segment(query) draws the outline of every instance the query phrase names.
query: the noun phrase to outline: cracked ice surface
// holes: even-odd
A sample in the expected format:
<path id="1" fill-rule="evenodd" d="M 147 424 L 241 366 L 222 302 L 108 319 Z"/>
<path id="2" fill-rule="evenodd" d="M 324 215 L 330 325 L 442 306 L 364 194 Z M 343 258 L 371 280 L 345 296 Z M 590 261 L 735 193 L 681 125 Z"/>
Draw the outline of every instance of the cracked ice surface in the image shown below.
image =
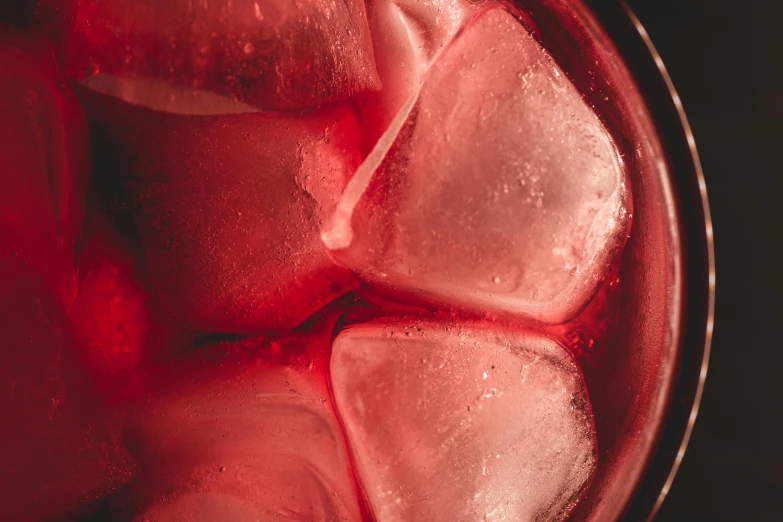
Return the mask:
<path id="1" fill-rule="evenodd" d="M 379 522 L 433 520 L 546 521 L 561 520 L 573 506 L 595 468 L 595 435 L 589 403 L 579 369 L 564 349 L 554 341 L 531 334 L 501 333 L 478 327 L 409 322 L 381 322 L 353 326 L 341 332 L 334 341 L 331 368 L 334 395 L 357 466 L 358 474 L 375 516 Z"/>

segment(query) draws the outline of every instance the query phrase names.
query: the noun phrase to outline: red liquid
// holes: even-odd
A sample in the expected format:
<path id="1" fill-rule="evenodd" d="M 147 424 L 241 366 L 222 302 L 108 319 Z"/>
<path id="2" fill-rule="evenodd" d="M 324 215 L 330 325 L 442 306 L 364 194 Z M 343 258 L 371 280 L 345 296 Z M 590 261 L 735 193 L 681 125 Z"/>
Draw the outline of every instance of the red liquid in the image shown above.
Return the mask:
<path id="1" fill-rule="evenodd" d="M 273 505 L 281 512 L 298 510 L 301 497 L 328 516 L 368 520 L 382 517 L 350 442 L 343 441 L 346 419 L 337 409 L 330 360 L 334 338 L 353 326 L 395 320 L 416 329 L 421 324 L 528 335 L 545 336 L 566 347 L 579 367 L 594 415 L 596 469 L 546 516 L 586 520 L 617 508 L 618 477 L 639 475 L 638 461 L 652 443 L 641 433 L 662 414 L 658 399 L 666 385 L 667 341 L 677 330 L 668 320 L 677 310 L 672 301 L 679 291 L 677 240 L 665 185 L 654 168 L 661 154 L 645 115 L 633 110 L 636 91 L 623 83 L 626 73 L 605 57 L 609 45 L 594 28 L 572 21 L 570 7 L 554 2 L 515 11 L 587 101 L 609 132 L 626 169 L 633 198 L 633 227 L 622 253 L 609 256 L 596 290 L 558 325 L 529 314 L 507 313 L 383 284 L 350 270 L 351 262 L 335 263 L 319 234 L 350 180 L 386 124 L 387 100 L 376 93 L 357 96 L 378 80 L 366 75 L 359 48 L 349 80 L 301 91 L 257 99 L 245 81 L 197 85 L 269 109 L 298 111 L 199 116 L 164 113 L 137 107 L 72 82 L 89 122 L 93 164 L 89 190 L 65 176 L 69 194 L 87 193 L 85 229 L 75 234 L 53 225 L 55 232 L 79 245 L 56 255 L 76 258 L 75 269 L 63 260 L 59 276 L 35 265 L 54 241 L 38 230 L 29 231 L 9 260 L 22 250 L 22 263 L 4 259 L 6 292 L 20 307 L 3 302 L 5 327 L 18 347 L 30 343 L 34 351 L 10 351 L 15 364 L 2 379 L 16 384 L 16 373 L 29 380 L 25 411 L 7 411 L 21 429 L 9 442 L 19 447 L 12 473 L 19 489 L 3 500 L 10 518 L 129 519 L 143 515 L 163 520 L 179 510 L 205 513 L 208 518 L 255 516 L 253 511 L 226 498 Z M 306 398 L 327 422 L 331 437 L 306 439 L 313 425 L 263 408 L 256 418 L 249 413 L 257 380 L 268 395 L 286 390 Z M 300 444 L 304 455 L 329 472 L 316 480 L 275 460 L 277 444 L 286 437 Z M 376 179 L 364 205 L 402 205 L 405 193 Z M 153 59 L 143 74 L 190 87 L 192 63 L 172 74 Z M 253 422 L 267 417 L 278 432 L 261 439 Z M 77 105 L 72 98 L 43 118 L 61 118 Z M 51 466 L 25 467 L 39 452 L 49 452 Z M 77 54 L 64 45 L 72 81 Z M 79 284 L 74 296 L 63 282 L 71 273 Z M 123 61 L 109 62 L 105 71 L 122 74 Z M 278 57 L 272 53 L 261 68 L 270 71 Z M 153 57 L 151 39 L 139 52 Z M 76 124 L 65 121 L 66 135 L 73 136 Z M 583 31 L 593 38 L 589 44 L 576 36 Z M 268 453 L 251 451 L 258 445 L 271 448 Z M 80 10 L 77 25 L 92 13 Z M 318 497 L 350 499 L 336 504 Z M 385 63 L 376 43 L 376 62 Z M 208 67 L 209 78 L 221 77 Z"/>

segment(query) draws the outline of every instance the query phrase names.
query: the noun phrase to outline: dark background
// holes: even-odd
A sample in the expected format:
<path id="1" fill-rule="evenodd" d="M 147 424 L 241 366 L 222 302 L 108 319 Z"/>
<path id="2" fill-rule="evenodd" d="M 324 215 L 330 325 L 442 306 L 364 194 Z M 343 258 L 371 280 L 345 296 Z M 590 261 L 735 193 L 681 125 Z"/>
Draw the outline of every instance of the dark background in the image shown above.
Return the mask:
<path id="1" fill-rule="evenodd" d="M 783 521 L 783 293 L 783 64 L 783 0 L 626 0 L 646 28 L 669 71 L 693 129 L 703 165 L 714 223 L 717 275 L 717 299 L 713 348 L 703 401 L 691 442 L 673 486 L 655 522 Z"/>
<path id="2" fill-rule="evenodd" d="M 783 331 L 783 157 L 783 0 L 627 0 L 646 28 L 668 68 L 690 120 L 703 163 L 714 224 L 717 271 L 716 327 L 711 362 L 700 414 L 685 459 L 655 522 L 783 521 Z M 29 0 L 0 0 L 0 19 L 7 21 L 26 18 Z"/>

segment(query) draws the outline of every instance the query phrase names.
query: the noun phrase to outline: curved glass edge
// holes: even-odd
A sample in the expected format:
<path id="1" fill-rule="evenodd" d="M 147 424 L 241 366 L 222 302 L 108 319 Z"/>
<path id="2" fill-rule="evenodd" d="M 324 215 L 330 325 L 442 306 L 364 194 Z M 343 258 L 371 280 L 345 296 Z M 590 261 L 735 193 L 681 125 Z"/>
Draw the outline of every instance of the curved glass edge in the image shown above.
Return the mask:
<path id="1" fill-rule="evenodd" d="M 661 58 L 643 25 L 626 3 L 622 1 L 622 6 L 648 50 L 666 86 L 679 118 L 682 129 L 685 134 L 698 183 L 699 192 L 705 225 L 704 230 L 707 246 L 708 281 L 707 316 L 703 354 L 694 398 L 683 437 L 671 468 L 653 506 L 652 510 L 647 519 L 649 521 L 654 518 L 666 497 L 678 471 L 691 437 L 700 406 L 708 370 L 714 324 L 715 289 L 716 278 L 713 228 L 705 179 L 694 137 L 680 98 L 669 74 Z"/>
<path id="2" fill-rule="evenodd" d="M 682 307 L 680 320 L 682 327 L 678 350 L 678 366 L 668 400 L 669 410 L 655 435 L 657 441 L 631 497 L 619 520 L 653 520 L 669 491 L 686 451 L 698 413 L 708 369 L 714 323 L 715 281 L 715 266 L 713 229 L 705 180 L 694 137 L 679 96 L 659 54 L 641 23 L 624 0 L 582 0 L 609 36 L 635 79 L 649 110 L 670 164 L 671 181 L 676 190 L 684 259 L 685 301 Z"/>

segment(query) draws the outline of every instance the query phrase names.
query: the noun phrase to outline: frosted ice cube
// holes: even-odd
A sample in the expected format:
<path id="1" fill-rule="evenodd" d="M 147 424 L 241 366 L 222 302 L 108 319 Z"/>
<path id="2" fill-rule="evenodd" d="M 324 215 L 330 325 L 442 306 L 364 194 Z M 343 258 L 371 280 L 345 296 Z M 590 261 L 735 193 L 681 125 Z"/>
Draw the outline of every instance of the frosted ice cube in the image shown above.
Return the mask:
<path id="1" fill-rule="evenodd" d="M 208 347 L 193 360 L 178 361 L 169 368 L 160 370 L 140 384 L 144 394 L 127 419 L 124 432 L 127 448 L 141 466 L 141 474 L 128 488 L 128 496 L 115 506 L 120 513 L 138 513 L 138 520 L 181 520 L 187 515 L 203 521 L 224 520 L 360 521 L 361 517 L 356 487 L 350 473 L 346 446 L 330 404 L 325 386 L 321 386 L 308 367 L 298 368 L 269 356 L 271 351 L 296 352 L 309 343 L 320 343 L 320 352 L 325 352 L 327 340 L 296 339 L 276 342 L 251 341 Z"/>
<path id="2" fill-rule="evenodd" d="M 116 95 L 132 102 L 159 100 L 165 84 L 215 93 L 266 109 L 293 109 L 340 100 L 381 87 L 375 68 L 364 4 L 361 0 L 332 1 L 328 0 L 215 0 L 199 2 L 184 0 L 69 0 L 61 2 L 46 0 L 39 9 L 65 56 L 66 72 L 77 79 L 88 78 L 97 73 L 118 79 Z M 142 83 L 131 90 L 123 79 L 140 79 Z M 175 97 L 190 96 L 184 91 L 173 89 L 166 92 Z"/>
<path id="3" fill-rule="evenodd" d="M 254 333 L 275 328 L 293 328 L 321 307 L 358 284 L 351 272 L 333 261 L 318 236 L 321 225 L 334 207 L 347 181 L 361 160 L 358 151 L 359 129 L 350 107 L 338 103 L 306 115 L 268 112 L 219 116 L 185 116 L 152 111 L 82 89 L 85 109 L 102 126 L 109 143 L 99 145 L 117 158 L 107 175 L 119 177 L 127 192 L 151 274 L 168 307 L 195 329 L 233 333 Z"/>
<path id="4" fill-rule="evenodd" d="M 555 62 L 510 12 L 497 8 L 478 15 L 431 67 L 419 94 L 414 93 L 352 179 L 322 237 L 336 256 L 366 279 L 449 305 L 457 304 L 482 311 L 515 313 L 550 322 L 562 322 L 573 316 L 586 303 L 624 243 L 630 224 L 631 201 L 623 167 L 610 135 Z"/>
<path id="5" fill-rule="evenodd" d="M 330 369 L 335 399 L 356 464 L 358 475 L 378 522 L 434 520 L 452 521 L 561 520 L 574 505 L 595 468 L 595 435 L 589 402 L 580 372 L 568 353 L 553 340 L 530 334 L 502 333 L 480 326 L 450 326 L 441 323 L 399 322 L 358 324 L 340 332 L 334 342 Z"/>

